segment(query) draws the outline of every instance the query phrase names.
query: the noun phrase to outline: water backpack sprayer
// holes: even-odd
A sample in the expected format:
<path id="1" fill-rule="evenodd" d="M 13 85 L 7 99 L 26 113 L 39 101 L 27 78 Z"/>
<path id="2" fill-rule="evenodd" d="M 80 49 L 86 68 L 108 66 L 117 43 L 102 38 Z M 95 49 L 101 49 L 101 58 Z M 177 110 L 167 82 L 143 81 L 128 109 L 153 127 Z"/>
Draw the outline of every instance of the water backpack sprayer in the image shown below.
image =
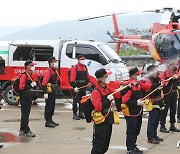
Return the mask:
<path id="1" fill-rule="evenodd" d="M 91 100 L 91 94 L 89 94 L 87 95 L 82 97 L 81 104 L 83 109 L 84 115 L 85 113 L 86 122 L 88 123 L 93 121 L 97 124 L 99 124 L 103 122 L 104 122 L 105 119 L 108 115 L 111 110 L 112 106 L 112 101 L 110 107 L 106 115 L 104 117 L 101 112 L 98 112 L 94 110 L 94 107 Z M 114 123 L 117 124 L 121 123 L 120 122 L 120 119 L 118 114 L 117 111 L 115 111 L 113 110 Z M 110 93 L 113 95 L 128 87 L 128 85 L 126 86 L 122 87 L 124 88 L 120 88 L 116 89 L 113 93 Z"/>

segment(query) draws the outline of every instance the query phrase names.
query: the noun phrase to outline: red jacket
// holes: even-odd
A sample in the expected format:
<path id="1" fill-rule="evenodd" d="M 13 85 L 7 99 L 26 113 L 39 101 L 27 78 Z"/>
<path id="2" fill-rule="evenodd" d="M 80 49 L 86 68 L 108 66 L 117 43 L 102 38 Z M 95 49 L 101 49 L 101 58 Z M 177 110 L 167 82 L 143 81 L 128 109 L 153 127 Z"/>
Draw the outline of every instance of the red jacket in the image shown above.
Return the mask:
<path id="1" fill-rule="evenodd" d="M 48 83 L 52 74 L 56 74 L 56 72 L 50 67 L 45 71 L 42 83 L 42 86 L 47 86 Z"/>
<path id="2" fill-rule="evenodd" d="M 131 90 L 128 91 L 122 98 L 122 102 L 126 104 L 128 101 L 129 100 L 130 100 L 133 90 L 134 91 L 142 90 L 146 92 L 150 90 L 152 85 L 151 82 L 147 81 L 149 80 L 141 81 L 137 82 L 136 80 L 130 79 L 129 78 L 128 82 L 131 83 Z"/>
<path id="3" fill-rule="evenodd" d="M 87 77 L 89 81 L 89 74 L 86 66 L 81 64 L 78 62 L 76 67 L 76 65 L 74 65 L 71 71 L 70 82 L 75 82 L 76 78 L 76 75 L 77 71 L 87 71 Z"/>
<path id="4" fill-rule="evenodd" d="M 100 95 L 99 91 L 95 89 L 92 93 L 92 102 L 96 111 L 99 112 L 102 110 L 102 104 L 101 93 L 102 95 L 102 96 L 106 96 L 110 94 L 116 90 L 114 89 L 113 89 L 105 87 L 105 88 L 101 86 L 99 84 L 95 87 L 100 90 L 101 94 Z M 121 98 L 120 92 L 119 92 L 115 94 L 114 97 L 115 98 Z"/>
<path id="5" fill-rule="evenodd" d="M 29 81 L 30 84 L 32 82 L 31 80 L 33 80 L 33 78 L 32 78 L 32 73 L 29 73 L 26 71 L 26 74 L 24 73 L 24 74 L 22 74 L 22 76 L 20 77 L 20 84 L 19 84 L 19 89 L 22 91 L 22 90 L 31 89 L 31 85 L 29 84 L 29 85 L 27 85 L 27 81 Z M 28 75 L 26 75 L 28 73 Z M 28 76 L 28 75 L 30 75 Z M 29 77 L 30 76 L 30 78 Z M 31 79 L 30 78 L 31 78 Z"/>
<path id="6" fill-rule="evenodd" d="M 166 72 L 161 72 L 159 76 L 160 80 L 163 81 L 176 74 L 172 73 L 171 73 L 167 70 L 164 71 Z M 168 82 L 168 81 L 167 80 L 167 82 Z"/>

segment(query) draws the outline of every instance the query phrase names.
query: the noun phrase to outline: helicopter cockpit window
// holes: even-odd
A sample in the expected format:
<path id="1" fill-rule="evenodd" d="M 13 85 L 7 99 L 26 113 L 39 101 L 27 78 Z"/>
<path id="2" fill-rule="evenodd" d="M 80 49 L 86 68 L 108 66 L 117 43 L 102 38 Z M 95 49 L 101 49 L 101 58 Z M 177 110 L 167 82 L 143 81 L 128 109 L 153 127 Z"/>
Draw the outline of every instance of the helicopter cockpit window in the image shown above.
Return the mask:
<path id="1" fill-rule="evenodd" d="M 159 34 L 156 38 L 155 42 L 156 40 L 156 45 L 158 52 L 159 53 L 161 57 L 166 58 L 167 58 L 167 50 L 170 45 L 170 41 L 171 39 L 169 35 L 165 34 Z"/>
<path id="2" fill-rule="evenodd" d="M 17 48 L 13 54 L 13 61 L 25 61 L 30 59 L 34 61 L 47 61 L 52 55 L 53 57 L 53 48 L 51 47 L 44 47 L 36 46 L 38 47 L 30 46 L 21 46 L 17 47 Z"/>
<path id="3" fill-rule="evenodd" d="M 84 55 L 87 59 L 95 61 L 102 64 L 103 65 L 109 64 L 108 63 L 108 62 L 105 58 L 99 51 L 99 50 L 94 47 L 90 45 L 83 45 L 77 44 L 79 45 L 75 45 L 76 58 L 78 55 Z"/>
<path id="4" fill-rule="evenodd" d="M 175 42 L 175 47 L 177 50 L 178 48 L 180 52 L 180 34 L 175 34 L 171 36 L 173 37 L 172 38 Z"/>

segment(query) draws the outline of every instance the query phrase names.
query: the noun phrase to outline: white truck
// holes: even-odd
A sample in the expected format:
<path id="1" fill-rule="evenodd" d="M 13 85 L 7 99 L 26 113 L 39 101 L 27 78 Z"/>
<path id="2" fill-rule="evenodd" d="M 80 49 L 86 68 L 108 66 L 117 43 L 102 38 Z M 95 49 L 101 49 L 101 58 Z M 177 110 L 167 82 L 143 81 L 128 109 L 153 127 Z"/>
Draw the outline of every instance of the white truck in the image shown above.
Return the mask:
<path id="1" fill-rule="evenodd" d="M 94 82 L 96 77 L 94 75 L 96 70 L 100 68 L 104 68 L 113 72 L 110 78 L 111 82 L 110 83 L 113 87 L 115 82 L 119 82 L 121 80 L 128 80 L 128 69 L 122 61 L 120 57 L 107 45 L 103 43 L 94 41 L 87 41 L 69 40 L 65 40 L 59 39 L 57 40 L 18 40 L 10 42 L 0 42 L 0 80 L 2 88 L 5 101 L 9 104 L 16 104 L 11 87 L 11 81 L 13 77 L 18 76 L 24 71 L 24 62 L 29 59 L 33 60 L 37 63 L 36 68 L 34 72 L 34 77 L 37 82 L 38 80 L 38 76 L 41 76 L 48 67 L 48 63 L 47 61 L 49 57 L 53 56 L 59 59 L 59 66 L 58 70 L 62 79 L 60 86 L 63 91 L 71 90 L 68 79 L 68 71 L 71 67 L 77 63 L 77 56 L 81 54 L 86 57 L 86 63 L 90 76 L 91 81 Z"/>

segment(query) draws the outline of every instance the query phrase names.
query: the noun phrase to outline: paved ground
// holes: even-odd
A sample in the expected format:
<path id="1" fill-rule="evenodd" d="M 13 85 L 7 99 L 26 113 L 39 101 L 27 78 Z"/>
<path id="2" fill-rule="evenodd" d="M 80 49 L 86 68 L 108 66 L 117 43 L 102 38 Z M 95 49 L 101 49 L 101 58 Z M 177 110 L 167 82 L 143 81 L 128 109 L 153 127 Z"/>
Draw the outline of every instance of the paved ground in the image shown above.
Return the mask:
<path id="1" fill-rule="evenodd" d="M 9 132 L 13 135 L 15 135 L 16 142 L 5 142 L 3 141 L 7 140 L 2 134 L 0 137 L 0 142 L 3 142 L 5 147 L 2 149 L 0 149 L 0 153 L 5 154 L 42 154 L 90 154 L 91 149 L 92 131 L 92 124 L 87 124 L 84 120 L 76 121 L 72 119 L 71 105 L 67 103 L 62 103 L 66 100 L 57 100 L 56 111 L 54 117 L 54 121 L 60 122 L 60 126 L 55 128 L 44 128 L 44 122 L 43 115 L 44 107 L 43 100 L 38 100 L 38 105 L 33 106 L 30 119 L 30 126 L 32 130 L 37 136 L 36 138 L 32 139 L 27 138 L 18 136 L 20 112 L 20 108 L 16 106 L 4 106 L 2 110 L 0 110 L 0 132 Z M 143 120 L 142 130 L 140 135 L 138 138 L 138 146 L 146 151 L 145 153 L 150 154 L 159 154 L 160 152 L 164 154 L 180 154 L 180 149 L 176 148 L 177 141 L 180 140 L 180 133 L 173 133 L 165 134 L 159 133 L 159 136 L 164 138 L 166 140 L 158 145 L 154 145 L 146 143 L 146 132 L 147 120 L 145 117 Z M 124 119 L 121 119 L 120 125 L 113 125 L 113 133 L 109 150 L 108 150 L 107 154 L 126 154 L 125 141 L 125 134 L 126 128 Z M 180 127 L 180 124 L 177 124 L 177 127 Z"/>

